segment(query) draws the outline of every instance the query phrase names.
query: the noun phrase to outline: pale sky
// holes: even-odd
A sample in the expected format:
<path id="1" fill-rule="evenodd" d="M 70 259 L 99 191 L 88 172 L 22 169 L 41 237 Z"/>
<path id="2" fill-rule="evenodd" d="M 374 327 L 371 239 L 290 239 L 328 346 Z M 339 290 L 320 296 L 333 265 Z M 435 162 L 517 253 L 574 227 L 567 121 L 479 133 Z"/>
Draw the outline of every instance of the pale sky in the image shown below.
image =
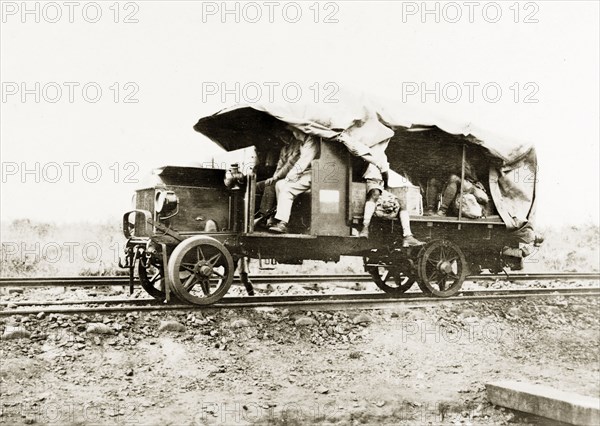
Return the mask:
<path id="1" fill-rule="evenodd" d="M 222 2 L 122 2 L 116 9 L 113 2 L 78 2 L 72 11 L 63 3 L 28 2 L 29 13 L 24 13 L 20 2 L 2 2 L 0 76 L 2 91 L 0 137 L 2 168 L 1 220 L 24 218 L 53 221 L 106 220 L 129 209 L 132 192 L 156 166 L 204 161 L 219 150 L 191 128 L 199 118 L 236 103 L 255 99 L 257 88 L 262 88 L 263 100 L 268 102 L 268 86 L 273 87 L 273 101 L 280 102 L 295 96 L 295 88 L 301 88 L 300 101 L 321 102 L 336 87 L 351 87 L 408 103 L 536 144 L 539 158 L 538 222 L 542 224 L 599 223 L 599 2 L 520 2 L 477 2 L 471 16 L 465 2 L 426 4 L 440 15 L 422 13 L 422 2 L 281 2 L 227 3 L 233 13 L 223 15 Z M 423 103 L 421 88 L 430 90 Z M 230 90 L 223 101 L 221 88 Z M 468 87 L 474 88 L 470 101 Z"/>

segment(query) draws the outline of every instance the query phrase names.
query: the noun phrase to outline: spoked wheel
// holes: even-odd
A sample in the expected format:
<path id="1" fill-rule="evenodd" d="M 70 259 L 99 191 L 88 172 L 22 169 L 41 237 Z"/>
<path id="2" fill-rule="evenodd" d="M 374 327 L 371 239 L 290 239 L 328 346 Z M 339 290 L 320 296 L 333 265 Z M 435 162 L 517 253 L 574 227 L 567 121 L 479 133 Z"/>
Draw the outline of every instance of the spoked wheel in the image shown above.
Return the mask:
<path id="1" fill-rule="evenodd" d="M 416 280 L 409 276 L 405 275 L 397 268 L 388 268 L 381 266 L 372 266 L 367 269 L 367 271 L 372 277 L 375 283 L 379 288 L 387 293 L 395 295 L 399 295 L 404 293 L 412 287 Z"/>
<path id="2" fill-rule="evenodd" d="M 138 273 L 141 286 L 149 295 L 158 300 L 164 301 L 166 297 L 165 288 L 166 282 L 165 284 L 164 268 L 160 265 L 151 264 L 150 259 L 140 259 L 138 266 Z"/>
<path id="3" fill-rule="evenodd" d="M 179 298 L 193 304 L 202 305 L 212 304 L 220 299 L 225 295 L 232 284 L 234 269 L 232 256 L 224 245 L 211 237 L 199 236 L 186 239 L 175 248 L 169 260 L 167 272 L 175 293 Z"/>
<path id="4" fill-rule="evenodd" d="M 448 240 L 436 240 L 427 245 L 419 255 L 418 266 L 419 284 L 421 288 L 438 297 L 448 297 L 457 293 L 460 289 L 466 276 L 466 261 L 462 250 L 455 244 Z"/>

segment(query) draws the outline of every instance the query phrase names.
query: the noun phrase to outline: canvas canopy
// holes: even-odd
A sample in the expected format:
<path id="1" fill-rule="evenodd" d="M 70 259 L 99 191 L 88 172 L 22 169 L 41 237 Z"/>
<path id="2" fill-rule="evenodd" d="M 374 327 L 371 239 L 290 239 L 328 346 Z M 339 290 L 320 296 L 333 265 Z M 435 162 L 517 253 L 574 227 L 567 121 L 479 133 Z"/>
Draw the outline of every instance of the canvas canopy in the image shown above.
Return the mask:
<path id="1" fill-rule="evenodd" d="M 479 178 L 488 180 L 491 195 L 499 214 L 508 228 L 522 232 L 524 242 L 531 242 L 533 235 L 532 228 L 535 211 L 535 192 L 537 161 L 534 147 L 530 144 L 489 132 L 472 125 L 429 114 L 398 102 L 388 101 L 362 95 L 343 96 L 337 102 L 300 104 L 294 103 L 259 105 L 251 104 L 237 105 L 200 119 L 193 128 L 228 151 L 254 146 L 260 149 L 281 143 L 275 135 L 277 130 L 288 125 L 308 134 L 322 138 L 325 143 L 345 143 L 352 154 L 361 155 L 378 143 L 391 139 L 386 152 L 391 169 L 402 173 L 419 182 L 437 174 L 442 179 L 449 173 L 460 173 L 464 149 L 467 161 L 479 165 Z M 481 176 L 482 166 L 488 176 Z"/>

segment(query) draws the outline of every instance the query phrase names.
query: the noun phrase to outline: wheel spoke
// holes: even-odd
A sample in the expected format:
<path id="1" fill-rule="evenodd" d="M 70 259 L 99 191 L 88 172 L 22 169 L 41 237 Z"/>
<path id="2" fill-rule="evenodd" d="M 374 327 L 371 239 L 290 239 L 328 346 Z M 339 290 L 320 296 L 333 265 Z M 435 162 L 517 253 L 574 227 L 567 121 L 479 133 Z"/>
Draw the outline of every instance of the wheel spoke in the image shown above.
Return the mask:
<path id="1" fill-rule="evenodd" d="M 446 287 L 446 284 L 445 279 L 443 276 L 438 282 L 438 286 L 440 290 L 441 291 L 445 291 Z"/>
<path id="2" fill-rule="evenodd" d="M 194 275 L 190 275 L 186 280 L 183 286 L 186 291 L 188 292 L 192 290 L 192 289 L 197 283 L 195 280 L 196 276 Z"/>
<path id="3" fill-rule="evenodd" d="M 162 278 L 160 271 L 159 271 L 150 279 L 150 283 L 153 284 L 157 283 L 155 282 Z"/>
<path id="4" fill-rule="evenodd" d="M 209 263 L 214 267 L 215 265 L 221 257 L 222 255 L 223 254 L 219 253 L 209 259 L 208 262 Z"/>
<path id="5" fill-rule="evenodd" d="M 215 270 L 212 271 L 213 274 L 218 276 L 223 279 L 225 279 L 225 276 L 219 272 Z"/>
<path id="6" fill-rule="evenodd" d="M 205 260 L 205 257 L 200 246 L 198 246 L 197 249 L 197 259 L 200 260 Z"/>
<path id="7" fill-rule="evenodd" d="M 207 279 L 201 281 L 201 287 L 205 295 L 208 296 L 210 295 L 210 283 Z"/>
<path id="8" fill-rule="evenodd" d="M 435 277 L 439 277 L 438 272 L 437 270 L 433 270 L 435 271 L 430 275 L 428 276 L 427 281 L 430 282 L 435 281 Z"/>
<path id="9" fill-rule="evenodd" d="M 185 270 L 192 273 L 194 272 L 194 268 L 183 264 L 181 264 L 181 269 Z"/>

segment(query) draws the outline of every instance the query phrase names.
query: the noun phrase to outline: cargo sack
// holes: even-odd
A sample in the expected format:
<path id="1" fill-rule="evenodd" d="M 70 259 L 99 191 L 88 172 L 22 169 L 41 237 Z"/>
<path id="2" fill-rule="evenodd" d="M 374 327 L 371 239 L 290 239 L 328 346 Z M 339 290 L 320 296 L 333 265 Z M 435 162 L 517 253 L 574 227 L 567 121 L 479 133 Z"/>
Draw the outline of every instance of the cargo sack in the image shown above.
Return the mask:
<path id="1" fill-rule="evenodd" d="M 393 219 L 397 217 L 400 210 L 400 203 L 398 199 L 395 195 L 388 191 L 384 190 L 380 196 L 376 203 L 375 216 L 380 218 Z"/>
<path id="2" fill-rule="evenodd" d="M 482 207 L 478 202 L 476 198 L 473 194 L 463 194 L 462 199 L 462 207 L 461 204 L 461 197 L 462 196 L 458 195 L 455 200 L 455 208 L 457 212 L 462 210 L 462 216 L 468 218 L 477 219 L 483 217 L 483 211 Z"/>

